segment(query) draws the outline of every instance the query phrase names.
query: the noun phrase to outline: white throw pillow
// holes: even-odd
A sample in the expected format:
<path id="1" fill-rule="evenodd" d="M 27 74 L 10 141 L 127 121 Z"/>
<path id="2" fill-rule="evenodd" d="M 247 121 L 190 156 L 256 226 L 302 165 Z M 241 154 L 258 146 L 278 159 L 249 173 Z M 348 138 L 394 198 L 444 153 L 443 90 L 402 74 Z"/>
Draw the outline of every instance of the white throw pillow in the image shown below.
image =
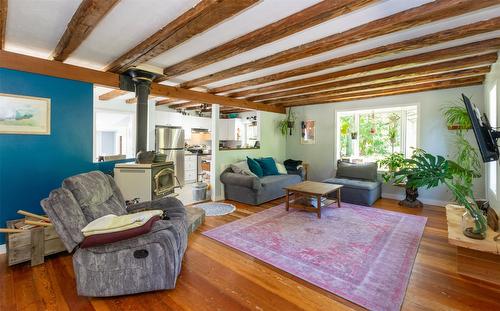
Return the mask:
<path id="1" fill-rule="evenodd" d="M 244 160 L 230 165 L 230 166 L 234 173 L 240 174 L 257 177 L 257 175 L 256 175 L 249 169 L 248 164 L 246 160 Z"/>
<path id="2" fill-rule="evenodd" d="M 284 165 L 281 163 L 276 162 L 276 166 L 279 173 L 282 174 L 288 174 L 288 173 Z"/>

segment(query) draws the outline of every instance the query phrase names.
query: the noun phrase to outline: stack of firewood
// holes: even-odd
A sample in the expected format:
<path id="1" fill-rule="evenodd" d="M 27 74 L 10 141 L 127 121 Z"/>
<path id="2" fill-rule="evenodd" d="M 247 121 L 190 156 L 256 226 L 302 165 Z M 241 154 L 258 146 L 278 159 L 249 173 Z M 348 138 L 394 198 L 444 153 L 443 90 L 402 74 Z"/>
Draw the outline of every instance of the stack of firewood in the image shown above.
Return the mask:
<path id="1" fill-rule="evenodd" d="M 25 219 L 19 221 L 14 224 L 14 228 L 0 228 L 0 233 L 12 233 L 23 232 L 31 229 L 37 227 L 48 227 L 53 225 L 48 217 L 32 213 L 22 210 L 18 210 L 17 213 L 26 216 Z"/>

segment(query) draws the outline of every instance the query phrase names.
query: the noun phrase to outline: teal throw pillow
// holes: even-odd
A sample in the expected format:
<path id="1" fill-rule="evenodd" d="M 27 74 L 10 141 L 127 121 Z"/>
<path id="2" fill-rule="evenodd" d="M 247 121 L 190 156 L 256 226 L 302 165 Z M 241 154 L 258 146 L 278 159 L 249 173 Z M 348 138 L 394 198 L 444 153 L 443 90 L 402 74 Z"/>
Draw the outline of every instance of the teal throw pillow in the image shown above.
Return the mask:
<path id="1" fill-rule="evenodd" d="M 263 172 L 264 177 L 265 176 L 276 175 L 280 175 L 279 171 L 273 158 L 271 157 L 264 157 L 266 158 L 255 159 L 261 167 Z"/>
<path id="2" fill-rule="evenodd" d="M 250 171 L 256 175 L 260 178 L 264 176 L 264 173 L 261 167 L 258 162 L 251 158 L 247 157 L 247 163 L 250 170 Z"/>

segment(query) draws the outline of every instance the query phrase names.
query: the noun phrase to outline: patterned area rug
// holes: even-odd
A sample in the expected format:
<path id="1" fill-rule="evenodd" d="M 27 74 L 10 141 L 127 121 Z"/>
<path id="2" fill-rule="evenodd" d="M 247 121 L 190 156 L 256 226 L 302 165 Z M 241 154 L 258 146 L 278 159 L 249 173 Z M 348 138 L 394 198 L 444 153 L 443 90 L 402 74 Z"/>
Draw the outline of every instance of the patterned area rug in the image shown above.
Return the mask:
<path id="1" fill-rule="evenodd" d="M 206 203 L 203 203 L 195 205 L 194 206 L 202 209 L 205 210 L 205 216 L 220 216 L 224 215 L 229 214 L 236 210 L 235 206 L 231 204 L 215 202 L 210 202 Z"/>
<path id="2" fill-rule="evenodd" d="M 244 252 L 342 297 L 371 310 L 399 310 L 403 301 L 410 274 L 427 218 L 419 216 L 409 215 L 372 208 L 343 203 L 341 208 L 337 208 L 332 205 L 322 209 L 322 218 L 318 219 L 316 214 L 295 209 L 286 212 L 283 204 L 205 232 L 205 235 Z"/>

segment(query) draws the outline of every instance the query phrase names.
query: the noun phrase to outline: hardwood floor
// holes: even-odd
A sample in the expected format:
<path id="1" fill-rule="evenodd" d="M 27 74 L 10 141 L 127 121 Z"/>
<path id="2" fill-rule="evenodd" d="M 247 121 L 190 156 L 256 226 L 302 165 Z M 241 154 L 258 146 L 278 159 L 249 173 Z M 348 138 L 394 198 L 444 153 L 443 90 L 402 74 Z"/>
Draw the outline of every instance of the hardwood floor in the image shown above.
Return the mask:
<path id="1" fill-rule="evenodd" d="M 27 263 L 8 268 L 5 255 L 0 255 L 0 310 L 197 310 L 358 310 L 362 308 L 250 256 L 225 246 L 204 236 L 200 232 L 247 216 L 284 202 L 280 199 L 256 207 L 233 202 L 237 207 L 237 211 L 230 215 L 219 217 L 208 217 L 204 225 L 190 237 L 189 246 L 184 259 L 183 269 L 175 290 L 148 293 L 116 298 L 92 299 L 76 296 L 74 275 L 70 255 L 66 254 L 52 256 L 42 265 L 32 268 Z M 376 208 L 426 216 L 428 220 L 414 266 L 402 310 L 500 310 L 500 288 L 461 277 L 456 272 L 456 248 L 448 244 L 445 214 L 443 207 L 426 206 L 422 209 L 399 208 L 396 201 L 383 199 L 374 204 Z"/>

